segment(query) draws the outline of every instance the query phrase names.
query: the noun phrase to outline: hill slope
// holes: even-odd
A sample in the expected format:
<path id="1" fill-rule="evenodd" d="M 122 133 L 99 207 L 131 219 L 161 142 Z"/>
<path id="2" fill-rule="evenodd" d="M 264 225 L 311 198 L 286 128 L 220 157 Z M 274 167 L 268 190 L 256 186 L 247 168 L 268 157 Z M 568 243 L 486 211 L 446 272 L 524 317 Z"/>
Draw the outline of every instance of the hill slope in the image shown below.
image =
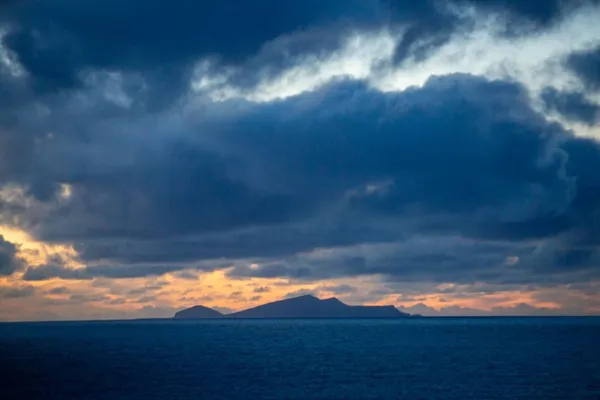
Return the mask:
<path id="1" fill-rule="evenodd" d="M 309 295 L 277 301 L 225 316 L 231 318 L 391 318 L 408 316 L 409 314 L 403 313 L 392 306 L 350 306 L 345 304 L 336 298 L 322 299 Z"/>
<path id="2" fill-rule="evenodd" d="M 336 298 L 322 299 L 309 295 L 276 301 L 235 313 L 224 315 L 207 307 L 197 306 L 183 310 L 175 314 L 174 318 L 181 319 L 216 318 L 334 318 L 390 318 L 407 317 L 411 315 L 400 311 L 393 306 L 348 306 Z"/>
<path id="3" fill-rule="evenodd" d="M 173 318 L 178 319 L 198 319 L 219 318 L 223 317 L 223 314 L 217 311 L 210 308 L 199 305 L 198 305 L 182 310 L 176 313 Z"/>

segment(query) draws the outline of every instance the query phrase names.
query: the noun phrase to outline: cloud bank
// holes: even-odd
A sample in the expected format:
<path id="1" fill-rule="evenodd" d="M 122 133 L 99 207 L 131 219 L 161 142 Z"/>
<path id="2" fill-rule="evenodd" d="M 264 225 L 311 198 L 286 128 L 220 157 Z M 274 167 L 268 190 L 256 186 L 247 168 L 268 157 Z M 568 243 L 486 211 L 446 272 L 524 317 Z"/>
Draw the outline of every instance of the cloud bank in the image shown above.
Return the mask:
<path id="1" fill-rule="evenodd" d="M 429 294 L 439 293 L 439 285 L 483 286 L 532 294 L 531 288 L 578 293 L 577 307 L 556 293 L 556 307 L 597 311 L 596 295 L 587 290 L 600 280 L 600 142 L 599 2 L 473 0 L 405 2 L 401 1 L 292 1 L 284 7 L 278 1 L 151 1 L 142 10 L 132 1 L 88 1 L 6 2 L 0 8 L 0 223 L 5 229 L 20 230 L 44 245 L 73 250 L 23 265 L 17 246 L 0 236 L 0 271 L 6 287 L 64 281 L 128 280 L 166 277 L 193 281 L 198 275 L 221 273 L 228 282 L 280 279 L 345 290 L 343 279 L 374 279 L 399 288 L 378 296 L 402 295 L 398 285 L 424 285 Z M 237 299 L 268 295 L 272 286 L 250 287 Z M 92 303 L 120 301 L 109 296 L 92 298 Z M 362 288 L 350 293 L 379 301 Z M 535 299 L 531 300 L 542 308 L 552 299 Z M 167 309 L 181 303 L 156 304 Z"/>

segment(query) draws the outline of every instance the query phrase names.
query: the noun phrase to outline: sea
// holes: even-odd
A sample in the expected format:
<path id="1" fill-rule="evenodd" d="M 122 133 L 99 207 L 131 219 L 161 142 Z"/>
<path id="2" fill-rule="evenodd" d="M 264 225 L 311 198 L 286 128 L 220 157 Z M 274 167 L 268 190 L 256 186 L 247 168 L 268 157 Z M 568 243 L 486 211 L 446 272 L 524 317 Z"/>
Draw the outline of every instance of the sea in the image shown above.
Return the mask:
<path id="1" fill-rule="evenodd" d="M 510 399 L 538 400 L 561 399 L 600 400 L 600 318 L 412 318 L 389 320 L 218 320 L 178 321 L 171 320 L 88 322 L 0 323 L 0 398 L 5 400 L 38 399 L 51 400 L 248 399 L 405 399 L 418 400 L 451 399 L 463 400 Z"/>

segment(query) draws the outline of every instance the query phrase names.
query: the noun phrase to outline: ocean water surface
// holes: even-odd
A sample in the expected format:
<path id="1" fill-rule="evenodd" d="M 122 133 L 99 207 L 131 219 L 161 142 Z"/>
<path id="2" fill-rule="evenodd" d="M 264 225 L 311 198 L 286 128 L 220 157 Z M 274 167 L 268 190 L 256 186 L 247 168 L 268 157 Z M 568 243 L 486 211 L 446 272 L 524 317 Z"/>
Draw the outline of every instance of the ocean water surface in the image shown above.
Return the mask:
<path id="1" fill-rule="evenodd" d="M 161 399 L 409 399 L 512 399 L 542 400 L 555 399 L 600 399 L 600 318 L 424 318 L 389 320 L 250 320 L 73 322 L 0 324 L 0 399 L 90 400 Z"/>

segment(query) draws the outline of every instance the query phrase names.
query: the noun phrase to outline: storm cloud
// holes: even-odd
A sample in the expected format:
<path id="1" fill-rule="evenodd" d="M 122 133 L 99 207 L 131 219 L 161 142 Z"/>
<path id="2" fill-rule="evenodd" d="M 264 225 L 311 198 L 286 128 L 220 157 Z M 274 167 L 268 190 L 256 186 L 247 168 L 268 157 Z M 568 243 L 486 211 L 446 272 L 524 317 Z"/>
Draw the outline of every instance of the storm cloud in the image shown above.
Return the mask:
<path id="1" fill-rule="evenodd" d="M 73 255 L 52 257 L 23 269 L 16 246 L 0 237 L 0 275 L 13 275 L 24 281 L 126 279 L 170 274 L 196 280 L 195 272 L 222 271 L 227 279 L 283 278 L 306 282 L 376 276 L 387 282 L 476 285 L 483 282 L 494 287 L 551 287 L 600 280 L 600 147 L 596 130 L 600 119 L 598 43 L 592 36 L 577 39 L 600 11 L 597 1 L 456 0 L 452 2 L 383 0 L 273 1 L 146 1 L 142 10 L 135 1 L 51 1 L 41 2 L 7 2 L 0 7 L 0 147 L 0 225 L 26 231 L 35 240 L 52 245 L 72 246 Z M 323 283 L 323 291 L 361 295 L 355 286 Z M 269 290 L 260 286 L 254 291 L 266 297 Z M 535 49 L 530 58 L 518 48 Z"/>
<path id="2" fill-rule="evenodd" d="M 124 266 L 112 265 L 95 265 L 77 269 L 67 267 L 60 264 L 53 263 L 29 268 L 24 273 L 22 279 L 26 281 L 42 281 L 55 278 L 69 280 L 90 280 L 96 278 L 115 278 L 120 279 L 162 275 L 173 272 L 179 271 L 187 267 L 176 265 L 128 265 Z"/>
<path id="3" fill-rule="evenodd" d="M 587 88 L 595 91 L 600 90 L 600 46 L 593 49 L 574 53 L 570 55 L 567 61 L 569 66 L 580 80 Z"/>
<path id="4" fill-rule="evenodd" d="M 546 88 L 541 95 L 542 100 L 548 109 L 563 115 L 568 120 L 583 123 L 592 126 L 596 124 L 600 121 L 600 105 L 588 100 L 582 93 L 574 92 L 560 92 L 553 88 Z"/>
<path id="5" fill-rule="evenodd" d="M 279 258 L 318 248 L 392 242 L 416 234 L 459 235 L 476 240 L 499 240 L 520 242 L 570 234 L 590 238 L 598 236 L 589 222 L 597 211 L 598 179 L 586 170 L 600 163 L 600 151 L 595 141 L 578 138 L 531 109 L 526 89 L 517 84 L 464 75 L 433 77 L 425 86 L 398 93 L 382 93 L 353 80 L 334 83 L 315 92 L 272 103 L 260 104 L 242 103 L 242 110 L 224 119 L 217 117 L 191 118 L 182 125 L 188 136 L 163 137 L 162 146 L 145 154 L 146 141 L 141 143 L 135 166 L 122 166 L 118 153 L 103 161 L 105 171 L 93 170 L 98 160 L 92 156 L 71 166 L 68 158 L 44 167 L 50 185 L 69 183 L 73 194 L 32 227 L 44 240 L 73 242 L 83 260 L 92 264 L 108 260 L 125 266 L 91 265 L 82 270 L 49 266 L 28 270 L 24 279 L 62 278 L 87 279 L 96 276 L 119 278 L 161 274 L 186 269 L 186 264 L 171 266 L 141 265 L 137 263 Z M 314 278 L 373 273 L 396 274 L 391 262 L 386 266 L 335 272 L 335 266 L 324 268 Z M 256 276 L 283 276 L 308 277 L 305 267 L 289 269 L 268 264 L 252 273 Z M 460 271 L 450 266 L 436 276 L 447 280 Z M 510 254 L 501 252 L 491 255 L 497 266 Z M 444 261 L 435 258 L 424 261 L 430 265 L 444 266 Z M 454 260 L 455 265 L 466 265 L 464 253 Z M 215 115 L 229 103 L 215 104 Z M 69 146 L 87 146 L 72 139 Z M 111 146 L 103 136 L 98 145 Z M 490 261 L 475 259 L 482 268 Z"/>
<path id="6" fill-rule="evenodd" d="M 143 143 L 137 167 L 108 169 L 100 176 L 86 172 L 97 159 L 80 160 L 84 165 L 62 167 L 73 175 L 56 177 L 73 186 L 73 196 L 51 214 L 40 230 L 41 236 L 48 240 L 115 237 L 144 238 L 215 233 L 250 227 L 270 226 L 299 221 L 337 206 L 337 213 L 353 212 L 373 216 L 401 215 L 410 204 L 419 204 L 425 214 L 463 215 L 487 208 L 495 208 L 501 212 L 498 223 L 540 218 L 548 214 L 563 212 L 573 199 L 576 184 L 569 179 L 567 160 L 571 160 L 561 147 L 560 141 L 578 141 L 558 126 L 547 122 L 529 107 L 525 91 L 517 85 L 462 75 L 433 78 L 425 87 L 400 93 L 385 94 L 369 89 L 359 82 L 344 82 L 326 87 L 320 91 L 273 104 L 248 106 L 240 116 L 228 116 L 228 120 L 190 121 L 189 137 L 165 138 L 162 148 L 143 154 Z M 597 163 L 597 153 L 592 149 L 586 162 Z M 212 125 L 215 135 L 208 132 L 203 125 Z M 105 160 L 117 164 L 122 160 Z"/>
<path id="7" fill-rule="evenodd" d="M 5 238 L 0 234 L 0 276 L 10 275 L 18 269 L 22 267 L 22 262 L 17 256 L 17 247 L 12 243 L 4 239 Z"/>
<path id="8" fill-rule="evenodd" d="M 12 71 L 18 66 L 29 76 L 29 89 L 40 96 L 85 87 L 93 77 L 92 71 L 118 71 L 135 75 L 142 74 L 146 83 L 132 82 L 127 89 L 146 92 L 144 106 L 154 109 L 167 106 L 185 91 L 187 81 L 193 74 L 195 64 L 201 59 L 210 59 L 224 69 L 243 66 L 244 72 L 234 78 L 247 84 L 257 79 L 257 75 L 273 74 L 309 55 L 322 55 L 334 49 L 350 33 L 384 28 L 404 32 L 396 47 L 395 60 L 421 59 L 450 39 L 454 33 L 473 24 L 460 10 L 469 7 L 481 14 L 496 13 L 508 21 L 508 26 L 522 26 L 522 30 L 543 29 L 559 21 L 575 7 L 587 4 L 597 4 L 597 0 L 576 0 L 568 4 L 559 0 L 458 0 L 446 2 L 435 0 L 412 2 L 401 0 L 316 0 L 281 2 L 274 0 L 245 1 L 241 0 L 173 1 L 149 0 L 141 8 L 134 1 L 94 0 L 85 2 L 49 0 L 44 2 L 16 1 L 3 2 L 0 14 L 5 29 L 1 38 L 5 54 L 12 60 Z M 13 97 L 23 96 L 23 92 L 7 79 L 3 79 L 3 86 L 12 88 Z"/>
<path id="9" fill-rule="evenodd" d="M 31 286 L 9 287 L 4 287 L 0 286 L 0 299 L 8 300 L 9 299 L 16 299 L 33 296 L 36 290 L 35 287 Z"/>
<path id="10" fill-rule="evenodd" d="M 597 198 L 600 182 L 589 168 L 600 164 L 600 150 L 596 141 L 577 138 L 559 125 L 550 122 L 531 108 L 525 88 L 517 84 L 484 79 L 468 75 L 434 77 L 424 86 L 399 93 L 380 93 L 361 82 L 345 81 L 324 87 L 319 91 L 270 104 L 244 104 L 242 113 L 227 116 L 227 122 L 217 118 L 187 121 L 188 138 L 165 139 L 163 148 L 139 159 L 137 167 L 105 171 L 102 181 L 77 169 L 78 178 L 71 181 L 73 196 L 52 211 L 36 229 L 41 238 L 52 241 L 71 240 L 85 261 L 135 263 L 284 257 L 318 248 L 392 242 L 418 234 L 459 235 L 476 240 L 530 241 L 563 235 L 596 237 L 590 220 L 598 210 Z M 209 124 L 218 134 L 213 135 L 205 127 Z M 227 102 L 213 106 L 219 109 L 228 106 Z"/>

